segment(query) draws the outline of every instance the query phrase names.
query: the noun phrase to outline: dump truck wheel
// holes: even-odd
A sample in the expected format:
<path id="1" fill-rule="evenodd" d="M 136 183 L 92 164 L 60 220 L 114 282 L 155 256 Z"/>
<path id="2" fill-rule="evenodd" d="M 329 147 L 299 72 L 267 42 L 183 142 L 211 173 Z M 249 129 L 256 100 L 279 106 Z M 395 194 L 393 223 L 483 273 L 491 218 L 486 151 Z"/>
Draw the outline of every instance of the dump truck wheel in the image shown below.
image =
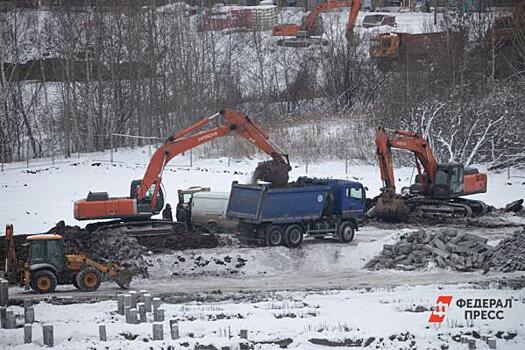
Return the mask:
<path id="1" fill-rule="evenodd" d="M 285 245 L 290 248 L 296 248 L 300 246 L 303 240 L 303 230 L 301 226 L 297 225 L 291 225 L 286 228 L 284 238 Z"/>
<path id="2" fill-rule="evenodd" d="M 209 222 L 207 225 L 206 229 L 208 232 L 209 233 L 214 234 L 219 232 L 219 227 L 217 223 L 215 222 Z"/>
<path id="3" fill-rule="evenodd" d="M 80 290 L 85 291 L 92 291 L 96 290 L 100 286 L 102 277 L 99 271 L 93 268 L 88 267 L 78 273 L 77 280 L 78 285 Z"/>
<path id="4" fill-rule="evenodd" d="M 340 242 L 345 243 L 351 242 L 353 240 L 354 236 L 354 228 L 351 222 L 343 222 L 341 226 L 339 232 L 339 238 Z"/>
<path id="5" fill-rule="evenodd" d="M 268 228 L 266 232 L 266 245 L 269 246 L 278 246 L 282 244 L 283 242 L 283 229 L 279 226 L 273 225 Z"/>
<path id="6" fill-rule="evenodd" d="M 55 291 L 57 284 L 57 279 L 55 275 L 52 271 L 46 270 L 40 270 L 33 274 L 31 278 L 31 288 L 35 291 L 39 293 L 51 293 Z"/>

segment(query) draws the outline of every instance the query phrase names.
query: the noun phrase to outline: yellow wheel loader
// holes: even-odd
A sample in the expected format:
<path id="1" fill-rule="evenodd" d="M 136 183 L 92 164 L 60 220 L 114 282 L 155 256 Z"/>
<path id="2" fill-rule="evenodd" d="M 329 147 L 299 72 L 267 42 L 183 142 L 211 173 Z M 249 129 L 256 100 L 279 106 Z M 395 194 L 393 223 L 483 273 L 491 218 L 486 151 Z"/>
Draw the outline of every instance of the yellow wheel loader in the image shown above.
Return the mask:
<path id="1" fill-rule="evenodd" d="M 26 241 L 29 247 L 27 261 L 18 263 L 21 269 L 21 283 L 26 289 L 30 288 L 39 293 L 50 293 L 54 291 L 57 285 L 71 284 L 83 291 L 92 291 L 97 290 L 103 280 L 114 280 L 122 289 L 128 289 L 133 276 L 131 272 L 112 262 L 100 263 L 91 259 L 85 255 L 65 255 L 63 237 L 56 234 L 39 234 L 27 237 Z M 6 236 L 9 246 L 9 251 L 14 253 L 13 225 L 8 225 L 6 229 Z M 16 260 L 15 256 L 11 256 L 10 261 Z"/>

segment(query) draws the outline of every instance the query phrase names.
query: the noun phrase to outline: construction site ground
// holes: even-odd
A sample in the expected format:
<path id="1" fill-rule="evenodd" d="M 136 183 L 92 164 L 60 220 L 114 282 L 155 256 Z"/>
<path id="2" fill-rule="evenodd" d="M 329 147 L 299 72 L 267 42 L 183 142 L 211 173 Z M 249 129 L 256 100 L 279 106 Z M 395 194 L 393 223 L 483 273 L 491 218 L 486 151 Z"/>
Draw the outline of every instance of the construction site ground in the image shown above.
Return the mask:
<path id="1" fill-rule="evenodd" d="M 392 269 L 371 270 L 363 268 L 366 263 L 381 253 L 383 246 L 396 244 L 401 236 L 422 230 L 429 233 L 462 232 L 487 238 L 487 245 L 494 246 L 525 227 L 525 213 L 504 213 L 500 209 L 484 217 L 473 219 L 413 219 L 409 224 L 368 222 L 357 232 L 353 242 L 344 244 L 331 240 L 306 239 L 300 249 L 242 246 L 231 233 L 209 238 L 207 248 L 191 249 L 191 245 L 159 248 L 158 242 L 149 249 L 129 239 L 119 240 L 117 236 L 100 241 L 100 252 L 111 254 L 111 243 L 117 242 L 113 253 L 142 267 L 130 288 L 145 291 L 163 299 L 165 311 L 165 341 L 153 343 L 151 332 L 152 314 L 147 324 L 130 325 L 116 311 L 116 295 L 123 292 L 114 282 L 104 282 L 97 291 L 86 293 L 69 286 L 59 286 L 55 293 L 40 295 L 16 286 L 10 288 L 11 307 L 21 325 L 21 305 L 25 299 L 35 302 L 34 346 L 42 345 L 41 326 L 46 323 L 55 324 L 55 348 L 100 349 L 97 324 L 107 324 L 108 340 L 102 347 L 109 349 L 189 348 L 204 349 L 238 349 L 240 329 L 248 329 L 249 348 L 266 349 L 294 348 L 313 349 L 359 345 L 381 349 L 402 348 L 465 349 L 465 344 L 458 343 L 461 335 L 492 335 L 498 339 L 498 349 L 521 349 L 525 336 L 522 316 L 525 311 L 525 271 L 499 272 L 494 269 L 463 272 L 431 265 L 408 272 Z M 63 219 L 68 227 L 87 224 L 72 219 L 73 201 L 85 197 L 88 191 L 109 191 L 110 195 L 127 195 L 130 179 L 141 177 L 149 157 L 146 148 L 119 152 L 119 162 L 110 163 L 106 154 L 90 155 L 90 159 L 71 160 L 53 165 L 43 164 L 27 169 L 22 165 L 13 165 L 0 176 L 0 194 L 10 201 L 0 201 L 0 212 L 5 223 L 13 222 L 17 235 L 47 232 Z M 227 191 L 232 181 L 247 182 L 258 160 L 194 159 L 190 168 L 187 157 L 182 157 L 164 172 L 163 179 L 169 203 L 176 204 L 176 189 L 192 186 L 210 186 L 213 191 Z M 452 308 L 444 325 L 429 326 L 428 319 L 438 296 L 448 294 L 461 298 L 512 298 L 514 307 L 505 310 L 505 320 L 467 321 L 459 307 Z M 344 162 L 328 161 L 313 165 L 296 164 L 291 173 L 292 182 L 299 176 L 328 177 L 357 180 L 369 187 L 368 198 L 378 194 L 381 183 L 375 165 L 351 163 L 346 172 Z M 507 172 L 489 172 L 490 186 L 487 194 L 472 196 L 498 208 L 525 195 L 524 170 L 512 169 L 510 178 Z M 0 329 L 0 337 L 9 348 L 24 349 L 22 327 L 12 330 Z M 413 168 L 401 168 L 396 172 L 400 188 L 411 182 Z M 181 336 L 177 341 L 169 340 L 169 320 L 178 320 Z M 485 343 L 478 341 L 478 349 L 488 349 Z M 97 237 L 90 246 L 96 248 Z"/>
<path id="2" fill-rule="evenodd" d="M 449 284 L 468 283 L 489 285 L 493 283 L 514 288 L 525 287 L 525 271 L 508 273 L 478 270 L 469 272 L 459 272 L 433 266 L 417 271 L 406 271 L 384 270 L 372 271 L 363 268 L 367 261 L 380 253 L 384 244 L 395 243 L 400 235 L 413 231 L 440 232 L 450 229 L 489 238 L 489 244 L 495 246 L 500 240 L 525 227 L 525 218 L 509 215 L 498 215 L 499 221 L 493 218 L 491 228 L 483 227 L 482 220 L 474 220 L 468 223 L 435 225 L 397 224 L 392 228 L 386 228 L 393 225 L 384 223 L 372 224 L 359 230 L 353 242 L 345 245 L 331 239 L 321 240 L 305 240 L 303 248 L 294 250 L 283 247 L 242 247 L 233 235 L 222 234 L 220 247 L 210 249 L 192 249 L 163 254 L 146 255 L 143 263 L 147 266 L 149 278 L 135 278 L 132 284 L 133 289 L 147 289 L 156 295 L 175 300 L 201 299 L 223 299 L 234 293 L 249 294 L 288 290 L 308 290 L 382 288 L 403 285 Z M 110 299 L 122 291 L 116 284 L 107 281 L 96 292 L 80 292 L 72 286 L 59 286 L 56 292 L 44 296 L 19 288 L 12 288 L 11 297 L 14 301 L 47 299 L 57 303 L 71 303 Z"/>

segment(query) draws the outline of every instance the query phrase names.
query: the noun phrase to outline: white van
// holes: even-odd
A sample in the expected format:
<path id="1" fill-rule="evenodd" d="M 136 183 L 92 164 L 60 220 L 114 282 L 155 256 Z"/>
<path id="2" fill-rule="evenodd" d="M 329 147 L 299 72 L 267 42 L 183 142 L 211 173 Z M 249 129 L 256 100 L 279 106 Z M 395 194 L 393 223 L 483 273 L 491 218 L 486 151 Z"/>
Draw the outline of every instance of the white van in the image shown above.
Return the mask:
<path id="1" fill-rule="evenodd" d="M 198 227 L 202 227 L 210 233 L 221 232 L 233 232 L 238 223 L 237 220 L 231 220 L 227 219 L 226 214 L 229 198 L 229 193 L 225 192 L 199 192 L 192 195 L 191 204 L 191 214 L 192 224 Z"/>

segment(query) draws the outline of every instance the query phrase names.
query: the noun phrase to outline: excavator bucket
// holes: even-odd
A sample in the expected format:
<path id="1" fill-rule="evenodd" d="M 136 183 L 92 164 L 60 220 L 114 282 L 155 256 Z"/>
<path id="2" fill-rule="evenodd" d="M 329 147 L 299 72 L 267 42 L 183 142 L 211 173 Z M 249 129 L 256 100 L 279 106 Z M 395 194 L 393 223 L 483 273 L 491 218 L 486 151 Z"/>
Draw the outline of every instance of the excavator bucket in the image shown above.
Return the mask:
<path id="1" fill-rule="evenodd" d="M 374 217 L 386 222 L 406 222 L 411 211 L 411 210 L 406 204 L 403 198 L 396 196 L 388 199 L 382 196 L 380 196 L 376 204 L 373 215 Z"/>
<path id="2" fill-rule="evenodd" d="M 120 271 L 119 272 L 114 279 L 118 286 L 122 288 L 123 289 L 129 289 L 133 274 L 132 272 L 126 269 L 124 269 Z"/>
<path id="3" fill-rule="evenodd" d="M 291 169 L 289 165 L 281 161 L 273 160 L 258 163 L 252 177 L 252 182 L 256 184 L 257 180 L 271 183 L 277 185 L 284 185 L 288 183 L 289 177 L 288 173 Z"/>

